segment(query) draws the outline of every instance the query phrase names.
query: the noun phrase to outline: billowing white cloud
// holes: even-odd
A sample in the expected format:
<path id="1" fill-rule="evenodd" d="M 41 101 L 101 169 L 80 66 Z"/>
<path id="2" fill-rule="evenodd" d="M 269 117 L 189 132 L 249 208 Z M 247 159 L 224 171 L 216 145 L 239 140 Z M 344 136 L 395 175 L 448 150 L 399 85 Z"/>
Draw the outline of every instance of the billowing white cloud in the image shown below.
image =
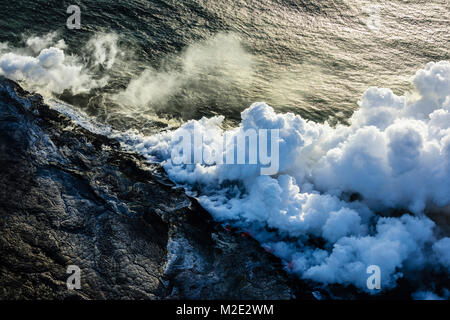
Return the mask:
<path id="1" fill-rule="evenodd" d="M 176 166 L 170 161 L 171 151 L 177 147 L 176 130 L 149 137 L 135 136 L 130 145 L 153 161 L 157 159 L 162 162 L 170 177 L 197 196 L 201 204 L 219 221 L 226 221 L 247 230 L 269 250 L 284 260 L 291 271 L 303 278 L 325 283 L 352 284 L 366 291 L 367 269 L 368 265 L 378 265 L 382 271 L 382 288 L 393 288 L 397 279 L 405 275 L 402 271 L 419 271 L 430 265 L 439 265 L 450 272 L 449 256 L 450 244 L 448 238 L 437 240 L 435 223 L 424 215 L 428 206 L 444 207 L 450 204 L 450 62 L 429 63 L 415 75 L 416 94 L 397 96 L 390 89 L 369 88 L 361 99 L 360 108 L 350 119 L 350 126 L 321 124 L 309 121 L 293 114 L 278 114 L 265 103 L 256 103 L 242 113 L 241 127 L 225 131 L 221 127 L 223 116 L 187 122 L 180 130 L 198 130 L 209 137 L 199 148 L 209 148 L 222 141 L 225 134 L 236 137 L 249 129 L 279 129 L 280 159 L 278 176 L 259 176 L 258 165 L 205 165 L 201 163 L 190 165 Z M 388 214 L 391 209 L 406 212 L 400 217 L 379 217 L 376 212 Z M 317 246 L 314 239 L 323 239 L 323 245 Z"/>
<path id="2" fill-rule="evenodd" d="M 92 40 L 87 43 L 85 52 L 90 56 L 85 58 L 92 61 L 92 66 L 84 65 L 79 57 L 65 54 L 66 47 L 64 40 L 56 40 L 58 33 L 51 33 L 40 37 L 35 36 L 24 39 L 25 46 L 21 48 L 10 48 L 4 44 L 0 51 L 0 74 L 10 79 L 17 81 L 23 81 L 26 87 L 40 92 L 44 94 L 61 93 L 65 90 L 69 90 L 75 94 L 88 92 L 92 89 L 105 86 L 108 81 L 108 76 L 95 76 L 91 68 L 99 65 L 103 65 L 108 69 L 112 68 L 118 55 L 118 49 L 116 45 L 117 36 L 113 35 L 97 35 Z"/>

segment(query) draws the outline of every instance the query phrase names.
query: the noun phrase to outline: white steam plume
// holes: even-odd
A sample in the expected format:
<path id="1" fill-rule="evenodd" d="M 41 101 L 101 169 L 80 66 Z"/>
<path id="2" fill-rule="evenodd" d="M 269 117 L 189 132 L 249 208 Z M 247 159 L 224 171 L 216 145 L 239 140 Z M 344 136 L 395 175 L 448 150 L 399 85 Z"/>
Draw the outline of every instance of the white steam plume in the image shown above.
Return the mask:
<path id="1" fill-rule="evenodd" d="M 63 39 L 56 41 L 57 33 L 51 33 L 41 37 L 33 36 L 24 40 L 25 46 L 22 48 L 16 48 L 10 49 L 5 43 L 0 49 L 0 74 L 12 80 L 25 82 L 25 86 L 44 94 L 51 93 L 61 94 L 64 90 L 69 90 L 75 94 L 88 92 L 93 89 L 105 86 L 108 81 L 108 76 L 95 77 L 91 68 L 99 65 L 103 65 L 108 69 L 112 68 L 116 60 L 118 53 L 118 49 L 116 45 L 117 36 L 113 35 L 98 35 L 88 42 L 84 51 L 93 55 L 89 57 L 92 62 L 92 66 L 83 65 L 80 57 L 65 54 L 66 45 Z"/>
<path id="2" fill-rule="evenodd" d="M 226 132 L 237 137 L 249 129 L 280 129 L 280 174 L 272 177 L 259 175 L 259 168 L 255 165 L 205 165 L 200 163 L 175 167 L 170 160 L 171 152 L 179 143 L 172 139 L 178 132 L 169 132 L 149 137 L 134 137 L 134 149 L 153 159 L 160 159 L 172 179 L 197 195 L 200 202 L 217 220 L 232 223 L 251 232 L 262 245 L 284 260 L 289 270 L 304 278 L 327 284 L 352 284 L 366 291 L 366 267 L 377 264 L 381 269 L 383 289 L 395 287 L 399 278 L 431 266 L 449 272 L 450 242 L 447 238 L 439 239 L 438 226 L 425 215 L 427 207 L 442 207 L 450 205 L 450 62 L 430 63 L 415 75 L 414 84 L 417 90 L 413 95 L 397 96 L 390 89 L 369 88 L 360 102 L 360 108 L 352 117 L 350 126 L 340 125 L 334 128 L 329 125 L 307 121 L 293 114 L 278 114 L 265 103 L 256 103 L 243 112 L 240 127 Z M 201 130 L 208 138 L 200 148 L 207 149 L 221 142 L 225 133 L 221 128 L 223 116 L 186 122 L 182 130 Z M 391 209 L 405 212 L 401 217 L 380 217 L 375 213 L 389 214 Z M 322 238 L 325 244 L 319 248 L 311 244 L 314 238 Z M 358 194 L 354 201 L 349 200 L 351 194 Z"/>
<path id="3" fill-rule="evenodd" d="M 185 85 L 190 84 L 194 84 L 200 81 L 208 81 L 208 77 L 221 82 L 222 87 L 231 82 L 239 82 L 245 85 L 248 81 L 252 74 L 252 65 L 253 63 L 251 55 L 242 47 L 238 37 L 232 34 L 225 34 L 221 33 L 205 41 L 189 45 L 179 56 L 174 57 L 167 62 L 163 70 L 156 70 L 152 68 L 148 68 L 138 77 L 132 80 L 126 89 L 115 96 L 114 99 L 124 105 L 141 107 L 153 103 L 165 102 L 171 96 L 180 92 Z"/>

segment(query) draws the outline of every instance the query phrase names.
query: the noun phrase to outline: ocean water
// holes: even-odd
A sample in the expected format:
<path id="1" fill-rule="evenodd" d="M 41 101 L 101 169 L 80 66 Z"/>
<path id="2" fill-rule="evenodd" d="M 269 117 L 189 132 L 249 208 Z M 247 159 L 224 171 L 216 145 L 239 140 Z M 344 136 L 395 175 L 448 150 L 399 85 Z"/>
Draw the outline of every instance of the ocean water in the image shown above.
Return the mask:
<path id="1" fill-rule="evenodd" d="M 230 0 L 132 1 L 6 1 L 0 0 L 0 74 L 20 82 L 25 88 L 39 92 L 56 108 L 81 121 L 78 113 L 90 121 L 88 126 L 122 141 L 123 145 L 163 165 L 169 177 L 198 199 L 217 221 L 233 225 L 252 234 L 266 249 L 282 259 L 287 270 L 301 278 L 324 284 L 352 285 L 366 292 L 367 266 L 381 266 L 383 289 L 395 289 L 399 278 L 405 277 L 415 289 L 413 298 L 450 297 L 448 284 L 437 279 L 448 278 L 450 268 L 448 214 L 450 203 L 450 11 L 450 1 L 394 0 L 390 1 L 337 0 L 333 1 Z M 280 129 L 280 171 L 274 176 L 260 176 L 258 166 L 191 165 L 175 166 L 169 161 L 177 145 L 174 139 L 180 130 L 197 130 L 210 138 L 200 147 L 209 148 L 221 142 L 226 133 L 239 138 L 248 129 Z M 81 30 L 68 30 L 66 7 L 74 4 L 81 8 Z M 437 275 L 432 281 L 424 280 L 431 274 Z"/>
<path id="2" fill-rule="evenodd" d="M 423 1 L 419 0 L 369 1 L 346 0 L 324 1 L 262 1 L 230 0 L 98 1 L 66 1 L 23 0 L 19 1 L 1 1 L 0 22 L 0 42 L 22 48 L 24 39 L 34 36 L 43 36 L 51 32 L 58 32 L 57 39 L 64 39 L 67 45 L 66 53 L 78 56 L 87 65 L 93 61 L 85 49 L 86 42 L 97 34 L 115 34 L 117 47 L 124 55 L 112 69 L 93 68 L 92 73 L 98 76 L 110 75 L 111 79 L 105 87 L 85 95 L 63 94 L 60 98 L 119 128 L 134 128 L 146 130 L 150 125 L 160 127 L 162 123 L 150 124 L 144 115 L 155 114 L 162 118 L 186 120 L 221 114 L 234 124 L 240 120 L 240 112 L 256 101 L 265 101 L 281 112 L 290 111 L 312 120 L 323 121 L 331 118 L 335 122 L 343 122 L 358 108 L 357 101 L 369 86 L 389 87 L 399 94 L 411 88 L 410 80 L 416 71 L 428 62 L 449 59 L 449 2 L 445 0 Z M 172 78 L 158 81 L 165 88 L 172 86 L 171 91 L 158 98 L 141 100 L 140 106 L 114 103 L 108 99 L 107 94 L 118 91 L 147 69 L 162 77 L 169 72 Z M 82 17 L 81 31 L 66 29 L 67 7 L 72 4 L 80 5 Z M 184 56 L 191 47 L 190 57 Z M 154 87 L 158 91 L 164 91 L 162 87 Z M 225 35 L 216 40 L 217 34 Z"/>

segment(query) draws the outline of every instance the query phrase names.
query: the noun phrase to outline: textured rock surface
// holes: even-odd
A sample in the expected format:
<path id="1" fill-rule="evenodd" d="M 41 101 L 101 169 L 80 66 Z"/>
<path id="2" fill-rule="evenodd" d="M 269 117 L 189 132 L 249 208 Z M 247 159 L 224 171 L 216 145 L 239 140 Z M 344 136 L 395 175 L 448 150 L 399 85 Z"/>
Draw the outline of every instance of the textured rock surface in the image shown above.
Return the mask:
<path id="1" fill-rule="evenodd" d="M 211 299 L 286 299 L 294 297 L 288 278 L 278 261 L 262 249 L 253 239 L 225 229 L 212 221 L 209 215 L 197 203 L 167 181 L 160 167 L 146 164 L 138 155 L 122 151 L 116 142 L 83 129 L 64 116 L 46 106 L 39 95 L 31 95 L 12 82 L 0 78 L 0 299 L 162 299 L 166 298 Z M 81 267 L 82 290 L 70 291 L 66 288 L 67 266 L 72 264 Z"/>

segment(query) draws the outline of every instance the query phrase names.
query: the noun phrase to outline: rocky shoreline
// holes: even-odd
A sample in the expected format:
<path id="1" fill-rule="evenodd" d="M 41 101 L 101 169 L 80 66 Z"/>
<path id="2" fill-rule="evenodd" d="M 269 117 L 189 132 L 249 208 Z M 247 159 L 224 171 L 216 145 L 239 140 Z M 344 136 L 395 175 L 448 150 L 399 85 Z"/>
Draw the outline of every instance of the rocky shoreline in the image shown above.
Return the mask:
<path id="1" fill-rule="evenodd" d="M 18 84 L 4 78 L 0 78 L 0 300 L 31 299 L 291 299 L 299 296 L 279 261 L 261 248 L 255 240 L 213 222 L 209 214 L 166 178 L 160 166 L 147 164 L 141 156 L 122 150 L 117 142 L 85 130 L 66 117 L 44 104 L 41 96 L 24 91 Z M 77 265 L 81 270 L 81 290 L 68 290 L 66 284 L 68 265 Z M 301 294 L 310 299 L 314 296 L 307 290 Z"/>
<path id="2" fill-rule="evenodd" d="M 404 279 L 399 279 L 397 289 L 375 295 L 360 292 L 351 286 L 325 286 L 289 276 L 284 270 L 280 260 L 265 250 L 249 235 L 215 222 L 207 211 L 170 181 L 162 168 L 156 164 L 150 164 L 140 155 L 124 150 L 117 141 L 92 132 L 78 125 L 68 117 L 46 105 L 40 95 L 27 92 L 14 82 L 0 77 L 0 300 L 134 299 L 234 299 L 281 300 L 296 299 L 411 299 L 411 294 L 418 288 Z M 81 268 L 81 290 L 68 290 L 66 283 L 68 276 L 67 269 L 70 264 Z M 444 287 L 448 286 L 449 278 L 438 273 L 437 278 Z"/>

